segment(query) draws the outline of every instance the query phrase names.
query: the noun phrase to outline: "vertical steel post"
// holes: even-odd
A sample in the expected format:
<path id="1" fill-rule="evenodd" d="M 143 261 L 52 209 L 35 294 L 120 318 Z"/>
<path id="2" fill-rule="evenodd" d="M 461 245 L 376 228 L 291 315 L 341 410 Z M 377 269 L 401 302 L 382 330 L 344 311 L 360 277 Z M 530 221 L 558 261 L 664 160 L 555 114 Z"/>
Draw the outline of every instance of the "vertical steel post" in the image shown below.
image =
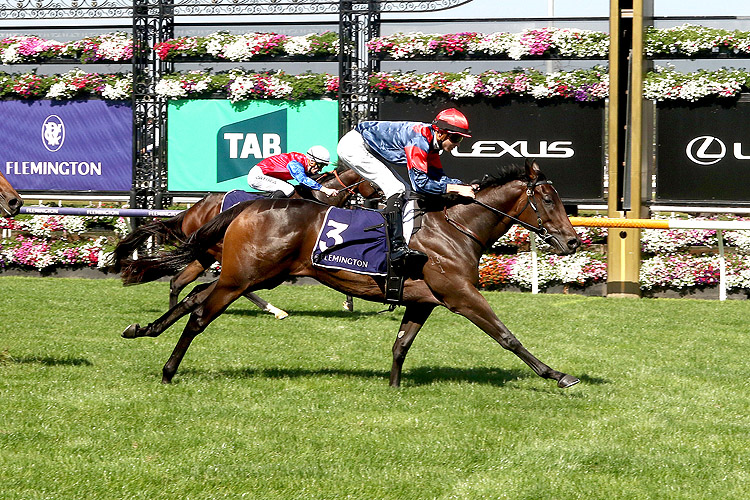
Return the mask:
<path id="1" fill-rule="evenodd" d="M 642 94 L 643 80 L 648 62 L 644 56 L 644 31 L 653 18 L 653 0 L 610 0 L 610 89 L 608 134 L 609 182 L 608 205 L 608 217 L 640 218 L 649 216 L 644 206 L 648 181 L 648 171 L 653 133 L 649 106 L 645 105 Z M 608 232 L 608 267 L 607 296 L 640 297 L 639 277 L 641 254 L 639 229 L 622 229 Z"/>
<path id="2" fill-rule="evenodd" d="M 131 193 L 131 208 L 162 208 L 164 204 L 164 194 L 166 190 L 166 132 L 167 106 L 166 99 L 156 94 L 155 87 L 162 74 L 172 70 L 173 64 L 162 62 L 151 48 L 155 44 L 174 37 L 174 4 L 169 0 L 134 0 L 133 9 L 133 39 L 134 47 L 132 63 L 133 81 L 132 109 L 133 115 L 133 185 Z"/>
<path id="3" fill-rule="evenodd" d="M 379 60 L 370 56 L 366 42 L 380 34 L 380 3 L 376 0 L 340 0 L 339 5 L 339 91 L 338 95 L 340 112 L 339 121 L 339 136 L 342 136 L 350 130 L 360 121 L 377 117 L 378 109 L 377 95 L 369 89 L 369 76 L 379 70 Z"/>

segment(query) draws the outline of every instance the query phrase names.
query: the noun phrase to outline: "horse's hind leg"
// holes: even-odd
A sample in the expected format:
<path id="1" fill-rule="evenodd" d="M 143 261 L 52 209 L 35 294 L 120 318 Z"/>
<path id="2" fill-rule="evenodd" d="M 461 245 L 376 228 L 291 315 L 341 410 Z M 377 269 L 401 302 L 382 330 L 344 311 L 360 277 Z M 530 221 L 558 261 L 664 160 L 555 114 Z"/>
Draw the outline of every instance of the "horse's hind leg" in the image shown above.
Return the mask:
<path id="1" fill-rule="evenodd" d="M 122 337 L 126 338 L 153 337 L 157 337 L 176 321 L 199 306 L 211 290 L 216 281 L 209 283 L 205 283 L 198 285 L 179 303 L 168 311 L 158 319 L 144 327 L 140 327 L 138 323 L 129 325 L 122 333 Z"/>
<path id="2" fill-rule="evenodd" d="M 261 309 L 274 315 L 278 319 L 285 319 L 289 314 L 285 311 L 278 308 L 266 301 L 256 294 L 251 292 L 249 292 L 243 295 L 254 304 Z"/>
<path id="3" fill-rule="evenodd" d="M 196 260 L 187 265 L 184 270 L 170 280 L 170 286 L 169 307 L 172 308 L 176 306 L 179 301 L 179 295 L 186 286 L 194 281 L 205 271 L 205 267 L 200 262 Z"/>
<path id="4" fill-rule="evenodd" d="M 435 306 L 431 304 L 411 304 L 407 305 L 397 337 L 392 349 L 393 353 L 393 362 L 390 377 L 390 387 L 399 387 L 400 383 L 402 367 L 406 356 L 417 334 L 431 313 Z"/>
<path id="5" fill-rule="evenodd" d="M 192 313 L 188 322 L 170 357 L 163 368 L 163 374 L 162 383 L 170 383 L 193 339 L 205 329 L 211 321 L 224 312 L 229 305 L 241 295 L 244 289 L 233 285 L 223 285 L 219 284 L 212 288 L 208 296 Z"/>

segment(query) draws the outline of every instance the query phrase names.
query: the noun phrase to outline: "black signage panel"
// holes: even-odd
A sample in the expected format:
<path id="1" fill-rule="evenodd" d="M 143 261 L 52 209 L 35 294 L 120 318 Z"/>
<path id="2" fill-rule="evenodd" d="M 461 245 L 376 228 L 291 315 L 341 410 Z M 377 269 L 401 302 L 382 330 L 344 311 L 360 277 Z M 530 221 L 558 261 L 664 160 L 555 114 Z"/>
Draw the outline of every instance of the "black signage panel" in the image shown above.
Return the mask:
<path id="1" fill-rule="evenodd" d="M 604 201 L 603 186 L 603 104 L 560 102 L 541 105 L 535 102 L 505 102 L 471 101 L 458 104 L 449 101 L 385 98 L 379 108 L 381 120 L 399 121 L 404 120 L 430 122 L 440 110 L 454 106 L 467 116 L 473 137 L 464 139 L 460 145 L 449 154 L 443 153 L 441 160 L 446 174 L 468 182 L 494 172 L 502 165 L 523 164 L 526 158 L 535 158 L 543 171 L 553 183 L 565 203 L 599 203 Z M 405 169 L 399 172 L 408 180 Z"/>
<path id="2" fill-rule="evenodd" d="M 660 202 L 686 202 L 713 205 L 737 204 L 741 205 L 750 204 L 750 102 L 733 102 L 731 106 L 709 105 L 677 106 L 659 105 L 658 110 L 657 135 L 658 139 L 657 164 L 656 200 Z"/>

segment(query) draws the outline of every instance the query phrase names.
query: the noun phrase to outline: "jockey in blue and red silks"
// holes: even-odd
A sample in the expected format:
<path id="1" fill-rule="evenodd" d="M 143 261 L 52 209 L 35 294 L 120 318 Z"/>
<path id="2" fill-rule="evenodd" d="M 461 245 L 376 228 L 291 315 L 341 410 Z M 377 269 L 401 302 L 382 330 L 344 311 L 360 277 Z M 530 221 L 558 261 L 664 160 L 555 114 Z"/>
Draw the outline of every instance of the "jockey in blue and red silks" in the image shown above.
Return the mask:
<path id="1" fill-rule="evenodd" d="M 459 110 L 451 108 L 440 112 L 432 123 L 410 122 L 365 121 L 359 124 L 339 141 L 337 150 L 339 158 L 349 165 L 364 178 L 378 185 L 386 197 L 385 213 L 391 247 L 391 263 L 396 271 L 402 273 L 413 266 L 423 267 L 427 259 L 426 255 L 408 247 L 404 235 L 402 209 L 411 189 L 418 193 L 431 194 L 456 193 L 473 199 L 476 185 L 467 185 L 458 179 L 448 177 L 444 174 L 439 155 L 442 151 L 448 152 L 454 149 L 464 137 L 470 137 L 469 122 Z M 408 170 L 411 186 L 389 167 L 388 163 L 400 166 L 405 166 Z"/>
<path id="2" fill-rule="evenodd" d="M 272 197 L 290 197 L 294 192 L 294 186 L 286 182 L 293 179 L 314 190 L 319 190 L 328 196 L 334 196 L 339 193 L 334 189 L 325 187 L 307 176 L 309 174 L 317 174 L 324 167 L 330 163 L 330 155 L 327 149 L 322 146 L 313 146 L 304 154 L 296 152 L 284 153 L 266 158 L 253 167 L 248 174 L 247 181 L 251 188 L 272 193 Z"/>

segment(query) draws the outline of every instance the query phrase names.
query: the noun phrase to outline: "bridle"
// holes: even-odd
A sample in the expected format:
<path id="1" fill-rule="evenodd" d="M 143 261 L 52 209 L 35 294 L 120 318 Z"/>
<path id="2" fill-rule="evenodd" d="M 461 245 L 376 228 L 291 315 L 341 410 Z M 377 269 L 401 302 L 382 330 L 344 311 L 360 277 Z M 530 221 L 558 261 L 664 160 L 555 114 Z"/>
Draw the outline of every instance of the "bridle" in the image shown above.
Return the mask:
<path id="1" fill-rule="evenodd" d="M 552 181 L 548 180 L 530 180 L 527 184 L 526 189 L 527 201 L 523 208 L 514 216 L 493 207 L 485 203 L 475 199 L 471 199 L 472 204 L 477 204 L 498 215 L 502 218 L 506 218 L 540 237 L 543 241 L 547 242 L 553 237 L 543 225 L 535 200 L 535 190 L 537 186 L 545 184 L 552 185 Z M 478 243 L 483 248 L 486 246 L 473 231 L 448 216 L 447 207 L 444 207 L 444 216 L 446 220 L 458 230 Z M 518 218 L 530 205 L 537 218 L 537 227 L 523 221 Z"/>
<path id="2" fill-rule="evenodd" d="M 330 176 L 334 176 L 339 183 L 343 187 L 337 190 L 337 195 L 344 191 L 348 191 L 351 195 L 355 195 L 356 193 L 353 188 L 366 181 L 366 179 L 362 179 L 355 183 L 350 185 L 346 185 L 341 179 L 338 174 L 337 170 L 332 171 L 318 174 L 314 179 L 317 182 L 322 184 L 321 180 L 326 179 Z"/>
<path id="3" fill-rule="evenodd" d="M 356 194 L 353 188 L 366 181 L 364 178 L 357 182 L 353 184 L 348 186 L 343 182 L 339 176 L 337 171 L 334 169 L 333 173 L 336 178 L 343 188 L 338 190 L 338 193 L 341 193 L 343 191 L 348 191 L 352 195 Z"/>

